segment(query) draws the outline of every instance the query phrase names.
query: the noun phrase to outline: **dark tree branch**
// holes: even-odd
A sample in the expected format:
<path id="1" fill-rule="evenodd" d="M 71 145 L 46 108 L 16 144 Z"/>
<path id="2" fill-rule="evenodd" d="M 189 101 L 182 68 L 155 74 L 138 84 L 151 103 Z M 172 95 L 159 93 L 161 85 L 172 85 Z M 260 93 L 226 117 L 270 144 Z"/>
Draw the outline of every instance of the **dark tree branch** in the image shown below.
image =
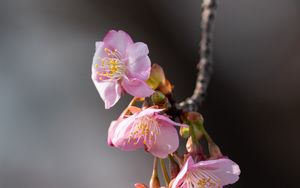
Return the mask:
<path id="1" fill-rule="evenodd" d="M 203 102 L 212 72 L 212 33 L 215 14 L 217 6 L 217 0 L 203 0 L 201 10 L 201 32 L 200 49 L 199 54 L 200 52 L 200 60 L 197 66 L 198 72 L 195 89 L 193 95 L 185 100 L 179 104 L 179 108 L 190 111 L 197 111 L 202 102 Z"/>

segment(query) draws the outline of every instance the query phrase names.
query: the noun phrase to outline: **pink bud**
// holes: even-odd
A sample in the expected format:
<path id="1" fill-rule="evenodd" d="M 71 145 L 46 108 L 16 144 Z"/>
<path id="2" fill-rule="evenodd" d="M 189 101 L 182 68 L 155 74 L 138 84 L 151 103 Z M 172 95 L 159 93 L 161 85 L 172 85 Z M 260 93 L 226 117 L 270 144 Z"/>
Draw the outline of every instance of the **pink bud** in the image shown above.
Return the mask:
<path id="1" fill-rule="evenodd" d="M 210 155 L 210 159 L 218 159 L 222 157 L 223 157 L 223 153 L 222 155 L 220 148 L 213 142 L 209 142 L 208 145 L 208 147 Z"/>

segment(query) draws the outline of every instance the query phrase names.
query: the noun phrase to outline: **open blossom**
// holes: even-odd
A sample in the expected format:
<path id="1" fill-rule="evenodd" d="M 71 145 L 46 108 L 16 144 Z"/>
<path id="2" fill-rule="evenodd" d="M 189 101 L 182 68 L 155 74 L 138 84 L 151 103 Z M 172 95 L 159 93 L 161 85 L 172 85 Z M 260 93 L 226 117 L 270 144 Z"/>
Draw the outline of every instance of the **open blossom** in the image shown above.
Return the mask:
<path id="1" fill-rule="evenodd" d="M 101 42 L 96 42 L 96 49 L 93 60 L 92 69 L 92 79 L 99 93 L 105 104 L 105 108 L 107 109 L 113 106 L 120 98 L 122 91 L 124 91 L 129 94 L 136 97 L 146 97 L 151 95 L 154 91 L 144 82 L 149 78 L 151 67 L 151 63 L 148 55 L 149 51 L 147 45 L 141 42 L 134 43 L 129 35 L 123 31 L 118 31 L 110 30 Z"/>
<path id="2" fill-rule="evenodd" d="M 137 182 L 134 186 L 136 187 L 134 188 L 147 188 L 149 187 L 144 184 L 138 183 Z M 168 188 L 164 186 L 162 187 L 159 188 Z"/>
<path id="3" fill-rule="evenodd" d="M 144 148 L 155 156 L 161 158 L 165 158 L 169 154 L 177 150 L 179 143 L 178 135 L 174 125 L 181 126 L 185 126 L 185 125 L 177 123 L 171 120 L 167 116 L 158 114 L 164 109 L 147 108 L 142 110 L 138 108 L 135 108 L 135 112 L 131 116 L 123 118 L 123 116 L 117 120 L 112 122 L 109 129 L 108 138 L 108 144 L 115 147 L 128 151 L 135 150 L 139 148 Z"/>
<path id="4" fill-rule="evenodd" d="M 223 159 L 212 160 L 202 161 L 195 164 L 192 158 L 193 157 L 189 157 L 180 172 L 177 176 L 172 185 L 172 188 L 179 188 L 177 187 L 184 188 L 220 188 L 226 185 L 235 183 L 239 178 L 240 170 L 238 165 L 232 161 L 228 159 L 223 158 Z"/>

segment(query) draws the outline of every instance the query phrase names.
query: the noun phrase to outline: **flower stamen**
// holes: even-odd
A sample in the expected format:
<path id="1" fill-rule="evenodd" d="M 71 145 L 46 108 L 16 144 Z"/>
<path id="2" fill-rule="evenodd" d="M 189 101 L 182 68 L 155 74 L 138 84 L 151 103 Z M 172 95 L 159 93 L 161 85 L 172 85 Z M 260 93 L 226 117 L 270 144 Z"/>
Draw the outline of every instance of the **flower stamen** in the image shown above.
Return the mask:
<path id="1" fill-rule="evenodd" d="M 147 146 L 149 150 L 153 144 L 156 144 L 156 141 L 157 137 L 160 133 L 159 126 L 156 120 L 155 120 L 150 117 L 145 116 L 136 120 L 136 121 L 130 132 L 130 137 L 129 135 L 128 143 L 133 141 L 133 144 L 138 144 L 141 139 L 143 139 L 143 144 Z"/>
<path id="2" fill-rule="evenodd" d="M 121 56 L 120 52 L 116 49 L 113 50 L 113 51 L 107 48 L 105 48 L 104 51 L 106 52 L 107 56 L 108 57 L 100 58 L 99 56 L 99 59 L 100 63 L 95 64 L 95 68 L 99 68 L 100 65 L 101 69 L 101 70 L 96 72 L 97 75 L 99 80 L 118 80 L 124 75 L 125 71 L 125 66 L 123 62 L 121 60 Z"/>

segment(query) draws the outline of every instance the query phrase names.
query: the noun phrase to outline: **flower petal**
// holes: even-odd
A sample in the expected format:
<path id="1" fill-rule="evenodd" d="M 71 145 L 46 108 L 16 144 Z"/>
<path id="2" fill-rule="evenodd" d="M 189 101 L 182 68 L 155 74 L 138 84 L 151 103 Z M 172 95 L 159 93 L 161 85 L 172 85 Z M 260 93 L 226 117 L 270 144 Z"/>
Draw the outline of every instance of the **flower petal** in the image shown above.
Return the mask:
<path id="1" fill-rule="evenodd" d="M 177 150 L 177 149 L 179 145 L 179 140 L 178 136 L 177 131 L 174 126 L 161 126 L 159 127 L 160 133 L 156 138 L 156 143 L 152 145 L 152 147 L 147 150 L 155 156 L 161 158 L 165 158 L 169 155 L 168 154 L 172 153 Z"/>
<path id="2" fill-rule="evenodd" d="M 113 145 L 114 146 L 121 149 L 121 150 L 130 151 L 135 150 L 144 146 L 143 145 L 142 139 L 140 142 L 135 143 L 134 140 L 130 140 L 130 134 L 135 118 L 136 120 L 136 114 L 132 115 L 127 118 L 120 120 L 118 125 L 115 130 L 111 140 Z"/>
<path id="3" fill-rule="evenodd" d="M 235 183 L 239 178 L 240 170 L 238 165 L 234 162 L 229 159 L 217 159 L 219 160 L 214 160 L 202 161 L 194 165 L 193 166 L 192 168 L 200 171 L 204 171 L 220 179 L 220 183 L 219 181 L 220 186 L 224 186 L 226 185 Z"/>
<path id="4" fill-rule="evenodd" d="M 184 180 L 185 176 L 188 171 L 190 167 L 191 166 L 195 163 L 194 162 L 191 156 L 187 159 L 187 161 L 186 162 L 179 173 L 176 177 L 172 185 L 172 188 L 176 188 L 180 186 Z"/>
<path id="5" fill-rule="evenodd" d="M 118 31 L 112 30 L 108 32 L 104 38 L 103 41 L 111 50 L 117 49 L 120 54 L 124 57 L 126 53 L 126 49 L 128 45 L 132 44 L 133 42 L 130 36 L 125 32 L 121 30 Z"/>
<path id="6" fill-rule="evenodd" d="M 119 122 L 117 121 L 112 121 L 109 128 L 108 133 L 108 135 L 107 142 L 109 146 L 114 146 L 112 142 L 112 139 L 115 132 L 115 130 L 117 127 Z"/>
<path id="7" fill-rule="evenodd" d="M 122 85 L 125 91 L 131 95 L 137 97 L 146 97 L 150 96 L 154 92 L 144 81 L 134 78 L 129 80 L 128 78 L 124 77 L 123 77 L 122 81 Z"/>
<path id="8" fill-rule="evenodd" d="M 162 111 L 166 109 L 162 109 L 154 108 L 148 107 L 150 108 L 143 109 L 137 116 L 137 117 L 148 116 L 153 116 L 154 114 Z"/>
<path id="9" fill-rule="evenodd" d="M 149 78 L 151 69 L 151 62 L 149 57 L 148 56 L 149 51 L 147 45 L 141 42 L 138 42 L 128 46 L 127 51 L 128 58 L 127 71 L 127 76 L 130 78 L 137 78 L 141 80 L 146 80 Z"/>
<path id="10" fill-rule="evenodd" d="M 175 125 L 178 126 L 184 127 L 188 127 L 188 125 L 175 122 L 176 121 L 173 121 L 168 117 L 164 115 L 156 114 L 155 117 L 157 121 L 158 121 L 160 125 L 171 126 Z"/>
<path id="11" fill-rule="evenodd" d="M 108 81 L 98 82 L 97 80 L 93 79 L 93 81 L 97 90 L 105 104 L 105 109 L 108 109 L 115 105 L 120 98 L 121 96 L 121 88 L 119 84 L 117 82 L 113 81 Z"/>
<path id="12" fill-rule="evenodd" d="M 129 57 L 129 58 L 134 59 L 141 58 L 139 57 L 147 56 L 149 52 L 148 46 L 145 43 L 141 42 L 137 42 L 128 46 L 127 50 L 126 50 Z"/>
<path id="13" fill-rule="evenodd" d="M 92 79 L 95 80 L 100 81 L 98 76 L 97 75 L 97 71 L 103 72 L 98 68 L 101 68 L 101 66 L 97 66 L 97 64 L 100 64 L 102 58 L 106 57 L 106 55 L 104 51 L 104 43 L 102 42 L 96 42 L 96 48 L 95 53 L 93 58 L 92 69 Z"/>

